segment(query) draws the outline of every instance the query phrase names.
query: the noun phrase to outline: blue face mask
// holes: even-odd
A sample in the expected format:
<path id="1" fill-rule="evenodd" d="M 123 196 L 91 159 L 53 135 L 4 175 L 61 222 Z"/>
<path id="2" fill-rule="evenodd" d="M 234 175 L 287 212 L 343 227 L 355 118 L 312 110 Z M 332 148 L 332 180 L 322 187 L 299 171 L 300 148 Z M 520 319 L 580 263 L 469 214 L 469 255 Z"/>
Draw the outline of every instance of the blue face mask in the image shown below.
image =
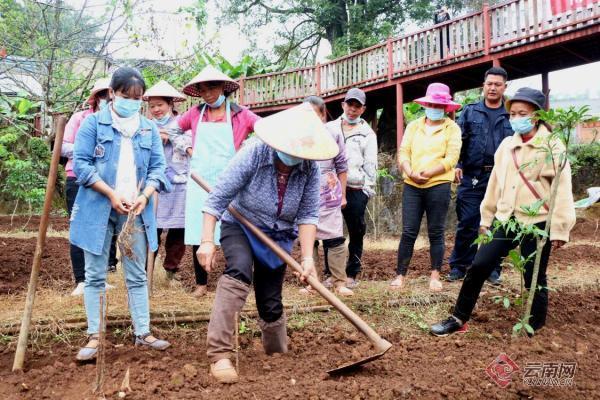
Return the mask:
<path id="1" fill-rule="evenodd" d="M 98 105 L 99 110 L 104 110 L 108 104 L 107 100 L 105 99 L 100 99 Z"/>
<path id="2" fill-rule="evenodd" d="M 222 93 L 215 102 L 207 105 L 211 108 L 219 108 L 224 102 L 226 98 Z"/>
<path id="3" fill-rule="evenodd" d="M 355 125 L 359 123 L 361 119 L 362 118 L 358 117 L 355 119 L 351 119 L 344 113 L 342 116 L 342 117 L 347 123 L 351 125 Z"/>
<path id="4" fill-rule="evenodd" d="M 432 121 L 438 121 L 444 118 L 445 117 L 445 113 L 444 109 L 433 108 L 425 107 L 425 114 L 428 119 Z"/>
<path id="5" fill-rule="evenodd" d="M 167 124 L 171 117 L 171 115 L 170 114 L 166 114 L 161 118 L 155 118 L 153 119 L 156 124 L 161 127 Z"/>
<path id="6" fill-rule="evenodd" d="M 279 159 L 287 166 L 292 167 L 299 164 L 303 161 L 301 158 L 294 157 L 282 152 L 278 151 L 276 151 L 276 153 Z"/>
<path id="7" fill-rule="evenodd" d="M 532 131 L 534 127 L 531 117 L 523 117 L 519 118 L 515 118 L 510 120 L 511 126 L 514 132 L 520 135 L 524 135 Z"/>
<path id="8" fill-rule="evenodd" d="M 125 99 L 119 96 L 115 96 L 113 103 L 113 108 L 120 116 L 125 118 L 130 117 L 139 111 L 141 107 L 142 100 Z"/>

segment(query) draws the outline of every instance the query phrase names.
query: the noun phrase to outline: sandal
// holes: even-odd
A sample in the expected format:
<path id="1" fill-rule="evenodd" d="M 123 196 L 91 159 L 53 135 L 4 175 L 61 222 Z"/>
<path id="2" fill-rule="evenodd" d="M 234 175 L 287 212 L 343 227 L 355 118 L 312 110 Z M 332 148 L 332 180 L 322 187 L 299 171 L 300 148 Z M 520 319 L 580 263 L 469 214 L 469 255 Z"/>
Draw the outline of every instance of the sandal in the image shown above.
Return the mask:
<path id="1" fill-rule="evenodd" d="M 314 290 L 310 285 L 309 285 L 305 287 L 300 289 L 299 292 L 300 294 L 305 295 L 313 295 L 315 291 Z"/>
<path id="2" fill-rule="evenodd" d="M 438 292 L 442 291 L 443 287 L 443 286 L 440 280 L 438 279 L 431 279 L 429 285 L 429 289 L 434 292 Z"/>
<path id="3" fill-rule="evenodd" d="M 336 287 L 335 290 L 334 290 L 337 295 L 341 296 L 345 296 L 345 297 L 354 295 L 354 293 L 353 291 L 342 284 L 342 285 Z"/>
<path id="4" fill-rule="evenodd" d="M 196 285 L 196 287 L 193 293 L 192 292 L 192 296 L 199 299 L 205 297 L 207 293 L 207 286 L 205 285 Z"/>
<path id="5" fill-rule="evenodd" d="M 158 350 L 163 350 L 167 349 L 170 345 L 169 341 L 159 339 L 155 337 L 149 333 L 144 335 L 139 336 L 135 336 L 135 343 L 134 341 L 135 346 L 146 346 Z"/>
<path id="6" fill-rule="evenodd" d="M 99 336 L 96 334 L 88 336 L 88 343 L 84 347 L 80 349 L 76 357 L 76 360 L 81 361 L 88 361 L 96 358 L 98 350 L 99 342 Z"/>
<path id="7" fill-rule="evenodd" d="M 404 288 L 404 276 L 400 275 L 398 275 L 390 284 L 390 289 L 395 290 L 400 290 Z"/>

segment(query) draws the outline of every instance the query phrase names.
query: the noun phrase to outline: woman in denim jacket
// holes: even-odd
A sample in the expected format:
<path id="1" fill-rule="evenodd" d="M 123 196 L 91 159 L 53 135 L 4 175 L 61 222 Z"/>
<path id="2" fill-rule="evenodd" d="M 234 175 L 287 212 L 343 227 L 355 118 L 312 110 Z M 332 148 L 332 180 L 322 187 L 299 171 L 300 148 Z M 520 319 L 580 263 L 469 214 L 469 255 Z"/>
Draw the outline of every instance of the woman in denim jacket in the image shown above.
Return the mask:
<path id="1" fill-rule="evenodd" d="M 150 334 L 148 293 L 145 269 L 147 249 L 157 250 L 156 222 L 152 205 L 152 196 L 155 191 L 168 190 L 168 185 L 165 175 L 165 161 L 160 137 L 156 125 L 140 114 L 141 99 L 145 89 L 145 82 L 137 70 L 130 68 L 120 68 L 113 75 L 110 85 L 110 95 L 112 102 L 103 110 L 88 117 L 79 130 L 74 149 L 74 171 L 80 186 L 71 215 L 70 242 L 84 250 L 85 266 L 84 302 L 87 316 L 89 341 L 78 353 L 77 360 L 89 360 L 96 357 L 98 344 L 100 299 L 105 293 L 108 254 L 113 233 L 121 231 L 130 213 L 135 215 L 135 227 L 131 242 L 133 257 L 122 257 L 128 294 L 129 307 L 134 326 L 135 344 L 161 350 L 166 349 L 170 344 L 166 341 L 158 339 Z"/>

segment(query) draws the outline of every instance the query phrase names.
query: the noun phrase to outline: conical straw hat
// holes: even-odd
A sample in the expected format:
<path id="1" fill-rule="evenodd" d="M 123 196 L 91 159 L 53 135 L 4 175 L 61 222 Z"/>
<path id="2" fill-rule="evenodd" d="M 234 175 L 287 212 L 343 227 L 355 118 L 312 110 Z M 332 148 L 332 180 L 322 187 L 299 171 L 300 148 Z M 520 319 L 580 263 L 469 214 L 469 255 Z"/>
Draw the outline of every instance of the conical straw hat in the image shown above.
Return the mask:
<path id="1" fill-rule="evenodd" d="M 275 149 L 295 157 L 310 160 L 328 160 L 334 158 L 339 152 L 339 146 L 325 127 L 322 121 L 317 115 L 312 106 L 308 103 L 304 103 L 256 121 L 254 129 L 257 136 L 267 144 Z"/>
<path id="2" fill-rule="evenodd" d="M 198 91 L 198 84 L 204 82 L 224 82 L 224 91 L 226 95 L 236 91 L 239 87 L 239 84 L 229 77 L 211 65 L 207 65 L 204 69 L 189 82 L 183 89 L 184 93 L 190 96 L 197 97 L 201 97 Z"/>
<path id="3" fill-rule="evenodd" d="M 98 92 L 109 89 L 110 87 L 110 78 L 100 78 L 95 82 L 93 87 L 87 100 L 90 105 L 94 102 L 94 97 Z"/>
<path id="4" fill-rule="evenodd" d="M 185 101 L 186 99 L 184 95 L 178 91 L 166 81 L 161 80 L 146 91 L 143 96 L 143 101 L 149 101 L 149 97 L 161 97 L 172 98 L 174 102 Z"/>

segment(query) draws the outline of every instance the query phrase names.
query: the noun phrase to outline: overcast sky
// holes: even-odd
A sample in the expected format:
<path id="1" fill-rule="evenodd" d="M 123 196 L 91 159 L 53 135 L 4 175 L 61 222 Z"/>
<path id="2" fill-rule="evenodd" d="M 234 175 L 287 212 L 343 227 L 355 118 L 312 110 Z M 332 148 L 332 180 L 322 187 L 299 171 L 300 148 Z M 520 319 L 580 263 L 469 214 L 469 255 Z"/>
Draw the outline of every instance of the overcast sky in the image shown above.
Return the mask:
<path id="1" fill-rule="evenodd" d="M 194 25 L 186 26 L 184 18 L 176 13 L 179 7 L 192 5 L 196 0 L 177 0 L 173 1 L 155 0 L 149 0 L 155 15 L 156 23 L 160 37 L 160 44 L 166 51 L 165 57 L 170 58 L 189 54 L 193 41 L 198 39 L 198 33 Z M 588 93 L 595 98 L 600 98 L 600 87 L 598 78 L 600 74 L 600 63 L 594 63 L 566 70 L 551 72 L 550 77 L 550 84 L 553 95 L 565 96 Z M 210 40 L 225 58 L 233 62 L 238 61 L 244 51 L 250 46 L 250 42 L 240 31 L 236 25 L 217 26 L 216 19 L 218 11 L 214 0 L 208 0 L 208 23 L 205 30 L 205 38 Z M 126 58 L 138 58 L 157 59 L 161 58 L 154 46 L 144 46 L 136 47 L 126 36 L 120 35 L 114 48 L 121 48 L 125 46 L 116 56 Z M 269 44 L 273 42 L 274 29 L 262 28 L 257 31 L 254 36 L 257 40 L 257 48 L 268 51 Z M 541 88 L 541 79 L 539 75 L 510 82 L 507 93 L 511 96 L 518 87 L 527 86 Z M 90 15 L 101 11 L 109 1 L 103 0 L 89 0 L 87 10 Z M 331 50 L 327 42 L 323 40 L 318 59 L 325 60 Z M 143 31 L 149 26 L 147 18 L 138 18 L 135 23 L 138 28 Z M 84 0 L 65 0 L 74 7 L 80 7 Z"/>

